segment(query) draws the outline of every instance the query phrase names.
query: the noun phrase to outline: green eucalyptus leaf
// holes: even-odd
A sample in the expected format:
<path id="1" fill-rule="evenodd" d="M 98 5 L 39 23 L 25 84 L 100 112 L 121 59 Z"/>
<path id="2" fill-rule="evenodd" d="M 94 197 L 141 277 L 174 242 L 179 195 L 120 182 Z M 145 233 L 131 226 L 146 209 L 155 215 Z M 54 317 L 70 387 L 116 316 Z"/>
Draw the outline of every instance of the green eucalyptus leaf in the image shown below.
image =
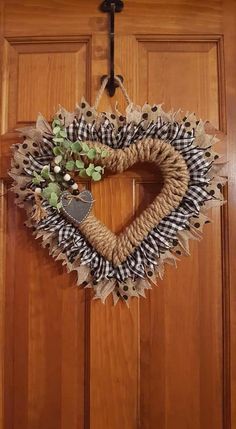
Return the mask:
<path id="1" fill-rule="evenodd" d="M 55 126 L 53 129 L 53 134 L 55 134 L 55 135 L 59 133 L 61 129 L 60 130 L 60 126 Z"/>
<path id="2" fill-rule="evenodd" d="M 65 130 L 60 130 L 60 136 L 66 138 L 67 136 L 67 134 Z"/>
<path id="3" fill-rule="evenodd" d="M 67 162 L 66 165 L 66 169 L 70 171 L 73 171 L 75 166 L 75 162 L 72 160 L 71 160 Z"/>
<path id="4" fill-rule="evenodd" d="M 54 156 L 55 154 L 56 156 L 62 154 L 63 152 L 63 151 L 59 146 L 55 146 L 53 149 Z"/>
<path id="5" fill-rule="evenodd" d="M 58 196 L 59 196 L 61 192 L 60 188 L 57 183 L 49 183 L 49 185 L 45 188 L 43 189 L 42 193 L 43 197 L 47 199 L 48 200 L 50 204 L 54 206 L 54 202 L 58 200 Z"/>
<path id="6" fill-rule="evenodd" d="M 104 168 L 100 166 L 96 166 L 94 170 L 98 172 L 103 172 Z"/>
<path id="7" fill-rule="evenodd" d="M 34 180 L 33 178 L 34 182 L 32 183 L 38 184 L 45 181 L 38 173 L 34 171 Z"/>
<path id="8" fill-rule="evenodd" d="M 91 177 L 92 175 L 93 169 L 92 169 L 88 167 L 88 169 L 87 167 L 85 171 L 86 171 L 87 176 Z"/>
<path id="9" fill-rule="evenodd" d="M 48 164 L 46 165 L 42 168 L 42 171 L 50 171 L 50 165 Z"/>
<path id="10" fill-rule="evenodd" d="M 58 125 L 59 125 L 60 127 L 61 123 L 60 119 L 55 118 L 52 123 L 52 126 L 53 128 Z"/>
<path id="11" fill-rule="evenodd" d="M 90 163 L 88 167 L 86 169 L 86 174 L 90 177 L 91 177 L 94 170 L 94 164 Z"/>
<path id="12" fill-rule="evenodd" d="M 71 144 L 71 142 L 67 140 L 63 140 L 63 147 L 67 149 L 70 148 Z"/>
<path id="13" fill-rule="evenodd" d="M 72 143 L 71 148 L 72 152 L 77 153 L 75 152 L 80 152 L 81 150 L 81 143 L 77 141 L 77 142 Z"/>
<path id="14" fill-rule="evenodd" d="M 32 183 L 36 185 L 37 185 L 44 181 L 44 179 L 40 178 L 42 177 L 38 178 L 34 177 L 32 180 Z"/>
<path id="15" fill-rule="evenodd" d="M 48 166 L 44 166 L 42 170 L 41 171 L 41 176 L 45 179 L 49 179 L 49 177 L 50 167 Z"/>
<path id="16" fill-rule="evenodd" d="M 59 211 L 62 207 L 62 202 L 58 202 L 60 203 L 57 203 L 57 208 Z"/>
<path id="17" fill-rule="evenodd" d="M 56 193 L 54 192 L 52 192 L 49 199 L 49 204 L 54 207 L 57 207 L 58 201 L 58 197 Z"/>
<path id="18" fill-rule="evenodd" d="M 61 160 L 62 162 L 62 157 L 63 156 L 59 155 L 55 157 L 54 161 L 56 164 L 60 164 Z"/>
<path id="19" fill-rule="evenodd" d="M 89 147 L 86 142 L 82 142 L 81 145 L 82 149 L 86 154 L 89 150 Z"/>
<path id="20" fill-rule="evenodd" d="M 57 183 L 53 182 L 54 183 L 50 182 L 46 189 L 49 189 L 50 193 L 53 192 L 57 194 L 58 195 L 60 195 L 61 189 L 60 191 L 60 187 Z"/>
<path id="21" fill-rule="evenodd" d="M 92 174 L 92 178 L 94 181 L 98 181 L 101 180 L 101 176 L 102 177 L 100 173 L 98 171 L 94 171 Z"/>
<path id="22" fill-rule="evenodd" d="M 50 188 L 47 187 L 42 190 L 42 194 L 44 198 L 49 199 L 52 191 L 51 192 Z"/>
<path id="23" fill-rule="evenodd" d="M 84 162 L 81 160 L 76 160 L 76 162 L 75 163 L 77 168 L 80 169 L 84 168 Z"/>
<path id="24" fill-rule="evenodd" d="M 79 176 L 83 178 L 87 178 L 88 177 L 86 173 L 86 169 L 81 169 L 79 173 Z"/>
<path id="25" fill-rule="evenodd" d="M 95 158 L 96 154 L 96 150 L 93 148 L 92 148 L 86 153 L 88 154 L 86 154 L 88 158 L 92 160 L 93 159 Z"/>
<path id="26" fill-rule="evenodd" d="M 53 140 L 54 142 L 59 143 L 63 143 L 64 142 L 64 138 L 60 137 L 54 137 Z"/>

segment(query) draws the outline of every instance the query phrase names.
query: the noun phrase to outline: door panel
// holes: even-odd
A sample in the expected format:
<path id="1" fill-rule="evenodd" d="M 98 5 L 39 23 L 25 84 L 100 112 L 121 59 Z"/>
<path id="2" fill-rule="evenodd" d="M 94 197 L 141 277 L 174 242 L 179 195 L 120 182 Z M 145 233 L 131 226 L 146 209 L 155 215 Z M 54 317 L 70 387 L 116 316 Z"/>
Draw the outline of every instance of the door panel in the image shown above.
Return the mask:
<path id="1" fill-rule="evenodd" d="M 59 105 L 66 106 L 68 110 L 74 109 L 76 102 L 80 99 L 82 93 L 86 97 L 90 96 L 87 90 L 90 81 L 89 70 L 91 60 L 90 57 L 90 48 L 89 37 L 78 38 L 50 39 L 43 38 L 5 39 L 4 47 L 5 55 L 5 60 L 4 101 L 5 130 L 13 129 L 21 126 L 25 123 L 34 122 L 38 114 L 39 109 L 43 107 L 43 113 L 46 118 L 50 119 L 52 112 L 57 110 Z"/>
<path id="2" fill-rule="evenodd" d="M 1 427 L 5 429 L 56 429 L 60 428 L 119 429 L 228 429 L 236 427 L 234 366 L 230 367 L 230 344 L 232 363 L 235 357 L 235 323 L 233 309 L 235 301 L 233 259 L 236 239 L 233 224 L 235 217 L 235 147 L 234 143 L 236 108 L 235 82 L 236 54 L 232 41 L 235 30 L 236 7 L 233 1 L 188 2 L 188 8 L 183 1 L 168 3 L 154 0 L 125 2 L 124 11 L 116 16 L 116 73 L 124 75 L 126 88 L 135 102 L 165 103 L 164 109 L 180 109 L 192 111 L 218 128 L 221 136 L 227 133 L 229 165 L 222 173 L 230 178 L 224 192 L 228 203 L 221 209 L 211 210 L 212 223 L 206 226 L 203 241 L 190 243 L 191 257 L 181 257 L 177 268 L 167 265 L 164 278 L 144 299 L 131 301 L 129 309 L 120 301 L 115 308 L 110 297 L 105 305 L 93 300 L 91 291 L 75 287 L 75 274 L 68 274 L 59 261 L 54 261 L 24 226 L 25 214 L 15 207 L 12 194 L 6 192 L 10 185 L 7 173 L 10 160 L 10 146 L 19 139 L 14 129 L 34 122 L 39 111 L 49 120 L 60 104 L 71 111 L 83 95 L 92 103 L 100 86 L 100 77 L 107 72 L 108 55 L 107 16 L 99 11 L 97 1 L 38 2 L 34 0 L 2 1 L 1 44 L 2 48 L 1 127 L 1 200 L 0 249 L 2 263 L 0 305 L 1 313 L 0 334 L 3 364 L 0 375 L 2 382 Z M 91 189 L 96 201 L 94 211 L 96 216 L 117 233 L 145 208 L 162 187 L 161 179 L 146 165 L 137 165 L 123 174 L 105 177 L 101 183 L 92 184 Z M 112 100 L 105 94 L 99 106 L 100 111 L 113 109 L 117 99 L 121 112 L 126 108 L 122 93 L 118 91 Z M 226 138 L 216 148 L 226 157 Z"/>
<path id="3" fill-rule="evenodd" d="M 169 266 L 159 288 L 151 292 L 150 299 L 141 306 L 140 339 L 145 338 L 144 345 L 141 349 L 141 395 L 143 387 L 143 401 L 146 411 L 141 417 L 141 428 L 154 427 L 156 421 L 160 421 L 161 427 L 173 427 L 178 421 L 186 428 L 211 427 L 221 427 L 222 417 L 222 345 L 220 339 L 222 335 L 222 321 L 221 317 L 222 299 L 221 232 L 221 217 L 218 209 L 211 212 L 213 223 L 205 231 L 204 241 L 197 243 L 191 243 L 191 257 L 184 257 L 178 264 L 178 269 Z M 208 37 L 199 41 L 196 36 L 192 42 L 188 38 L 174 37 L 169 41 L 147 36 L 138 40 L 139 92 L 142 103 L 147 99 L 152 101 L 161 100 L 165 103 L 164 108 L 173 108 L 177 111 L 178 105 L 189 111 L 195 111 L 203 118 L 208 118 L 216 128 L 224 121 L 219 116 L 219 81 L 218 53 L 222 47 L 220 38 L 210 42 Z M 162 403 L 162 408 L 154 407 L 150 399 L 152 392 L 158 392 L 158 400 Z M 159 415 L 163 406 L 167 413 Z M 151 348 L 145 347 L 145 344 L 152 344 Z M 214 246 L 210 245 L 214 239 Z"/>
<path id="4" fill-rule="evenodd" d="M 154 37 L 145 38 L 140 37 L 137 41 L 138 45 L 139 83 L 139 94 L 142 94 L 141 102 L 148 100 L 154 103 L 156 99 L 164 101 L 166 110 L 172 108 L 177 109 L 181 106 L 182 110 L 191 111 L 196 111 L 204 118 L 208 118 L 218 128 L 218 112 L 219 105 L 218 92 L 218 61 L 217 57 L 219 39 L 210 42 L 208 37 L 199 40 L 195 36 L 195 40 L 191 41 L 187 38 L 173 38 L 168 42 L 165 38 L 161 41 Z"/>
<path id="5" fill-rule="evenodd" d="M 9 265 L 6 275 L 6 318 L 5 339 L 6 347 L 5 374 L 6 392 L 5 411 L 6 427 L 22 427 L 36 428 L 47 422 L 48 427 L 55 428 L 63 422 L 71 422 L 71 427 L 82 426 L 84 402 L 82 386 L 84 382 L 84 357 L 86 297 L 79 293 L 75 287 L 68 287 L 75 283 L 75 276 L 66 274 L 58 261 L 52 264 L 46 249 L 42 249 L 36 241 L 32 239 L 31 232 L 22 228 L 25 217 L 21 211 L 12 211 L 13 202 L 11 197 L 8 202 L 8 249 L 7 258 Z"/>

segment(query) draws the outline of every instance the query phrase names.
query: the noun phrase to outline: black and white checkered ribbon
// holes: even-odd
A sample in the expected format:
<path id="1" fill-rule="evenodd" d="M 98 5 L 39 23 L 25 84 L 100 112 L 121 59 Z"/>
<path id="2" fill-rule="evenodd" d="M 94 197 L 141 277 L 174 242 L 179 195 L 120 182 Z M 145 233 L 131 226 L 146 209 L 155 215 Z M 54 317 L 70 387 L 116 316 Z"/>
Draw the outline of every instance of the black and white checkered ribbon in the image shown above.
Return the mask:
<path id="1" fill-rule="evenodd" d="M 94 276 L 98 280 L 115 277 L 118 281 L 123 281 L 129 277 L 133 278 L 144 277 L 147 268 L 154 269 L 158 258 L 161 254 L 172 247 L 176 241 L 176 236 L 179 231 L 189 228 L 189 218 L 198 215 L 201 207 L 206 201 L 215 198 L 206 191 L 210 180 L 205 176 L 211 167 L 211 163 L 204 157 L 205 149 L 194 146 L 194 132 L 186 131 L 183 123 L 167 122 L 160 117 L 154 122 L 147 124 L 143 120 L 139 123 L 125 123 L 117 130 L 112 122 L 107 118 L 98 124 L 94 122 L 87 122 L 83 117 L 74 119 L 72 124 L 67 127 L 67 137 L 72 141 L 98 141 L 115 149 L 127 147 L 144 138 L 155 138 L 167 141 L 178 151 L 182 154 L 188 167 L 190 175 L 189 187 L 180 205 L 161 221 L 147 236 L 121 266 L 115 267 L 95 250 L 87 241 L 81 232 L 57 211 L 44 202 L 48 212 L 48 217 L 37 224 L 37 230 L 41 230 L 54 232 L 58 238 L 58 244 L 71 263 L 78 255 L 82 264 L 88 264 Z M 25 170 L 28 175 L 32 175 L 33 171 L 40 172 L 43 166 L 49 164 L 53 157 L 53 142 L 51 136 L 44 136 L 42 146 L 37 157 L 30 156 L 30 162 Z"/>

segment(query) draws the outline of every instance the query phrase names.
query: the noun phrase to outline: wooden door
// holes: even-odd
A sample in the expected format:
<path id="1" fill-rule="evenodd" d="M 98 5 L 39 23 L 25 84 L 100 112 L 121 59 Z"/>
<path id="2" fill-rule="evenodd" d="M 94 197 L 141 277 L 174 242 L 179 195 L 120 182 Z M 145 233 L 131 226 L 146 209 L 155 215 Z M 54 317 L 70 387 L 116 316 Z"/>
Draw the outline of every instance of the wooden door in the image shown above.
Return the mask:
<path id="1" fill-rule="evenodd" d="M 73 287 L 76 276 L 67 274 L 58 261 L 54 262 L 24 226 L 25 214 L 14 205 L 11 193 L 5 193 L 10 184 L 7 174 L 10 157 L 10 145 L 18 140 L 15 128 L 34 122 L 39 110 L 48 120 L 60 104 L 71 110 L 83 94 L 92 103 L 100 84 L 100 76 L 107 73 L 108 57 L 107 16 L 98 10 L 99 1 L 1 0 L 2 83 L 1 90 L 1 221 L 0 237 L 1 255 L 0 329 L 1 359 L 1 427 L 5 429 L 86 429 L 225 429 L 236 428 L 235 371 L 236 347 L 235 276 L 236 234 L 233 223 L 236 216 L 235 183 L 236 148 L 235 142 L 236 128 L 236 6 L 234 0 L 182 1 L 128 0 L 123 12 L 116 17 L 116 72 L 123 75 L 129 94 L 138 103 L 150 102 L 165 103 L 165 109 L 181 107 L 209 120 L 227 136 L 217 149 L 225 154 L 228 146 L 228 166 L 224 173 L 230 179 L 225 187 L 226 206 L 212 211 L 213 223 L 206 228 L 203 242 L 191 244 L 191 257 L 183 258 L 176 269 L 168 265 L 163 281 L 143 299 L 131 301 L 130 309 L 120 302 L 115 308 L 109 298 L 105 305 L 93 300 L 89 291 Z M 114 231 L 120 231 L 153 197 L 157 184 L 151 172 L 138 167 L 124 174 L 107 178 L 91 187 L 96 199 L 95 213 Z M 118 99 L 120 109 L 125 109 L 122 96 L 118 91 L 114 100 L 104 96 L 100 109 L 109 111 Z"/>

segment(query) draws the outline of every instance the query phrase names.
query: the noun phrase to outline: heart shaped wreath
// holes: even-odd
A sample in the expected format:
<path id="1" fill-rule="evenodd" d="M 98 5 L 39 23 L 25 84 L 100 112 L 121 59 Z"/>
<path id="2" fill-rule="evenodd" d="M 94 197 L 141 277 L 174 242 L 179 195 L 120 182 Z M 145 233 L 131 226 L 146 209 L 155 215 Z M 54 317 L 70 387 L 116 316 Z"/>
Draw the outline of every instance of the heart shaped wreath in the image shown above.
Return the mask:
<path id="1" fill-rule="evenodd" d="M 26 209 L 28 217 L 26 224 L 31 227 L 36 238 L 42 237 L 42 247 L 49 247 L 50 254 L 57 260 L 61 259 L 69 271 L 76 270 L 78 275 L 77 284 L 95 289 L 95 298 L 101 298 L 104 303 L 107 296 L 112 292 L 115 304 L 119 298 L 127 301 L 130 296 L 145 296 L 145 289 L 149 289 L 156 281 L 157 276 L 163 277 L 165 262 L 175 264 L 179 255 L 189 255 L 189 239 L 200 239 L 204 224 L 210 222 L 205 210 L 223 203 L 221 190 L 225 179 L 217 175 L 223 164 L 215 163 L 219 156 L 211 147 L 219 140 L 214 136 L 206 132 L 206 124 L 192 113 L 188 113 L 181 117 L 181 112 L 165 113 L 160 105 L 152 105 L 136 106 L 131 102 L 121 81 L 116 78 L 128 102 L 125 117 L 116 108 L 115 113 L 98 113 L 97 106 L 106 85 L 105 80 L 93 108 L 83 99 L 74 112 L 70 113 L 61 107 L 50 125 L 41 115 L 37 118 L 36 128 L 28 127 L 20 130 L 24 137 L 23 143 L 15 145 L 10 174 L 14 181 L 12 188 L 16 195 L 15 201 L 17 205 Z M 112 173 L 124 171 L 137 162 L 149 162 L 157 166 L 161 171 L 164 183 L 162 190 L 148 207 L 117 237 L 90 212 L 94 201 L 90 191 L 81 189 L 80 177 L 86 177 L 96 181 L 101 179 L 105 168 Z"/>

